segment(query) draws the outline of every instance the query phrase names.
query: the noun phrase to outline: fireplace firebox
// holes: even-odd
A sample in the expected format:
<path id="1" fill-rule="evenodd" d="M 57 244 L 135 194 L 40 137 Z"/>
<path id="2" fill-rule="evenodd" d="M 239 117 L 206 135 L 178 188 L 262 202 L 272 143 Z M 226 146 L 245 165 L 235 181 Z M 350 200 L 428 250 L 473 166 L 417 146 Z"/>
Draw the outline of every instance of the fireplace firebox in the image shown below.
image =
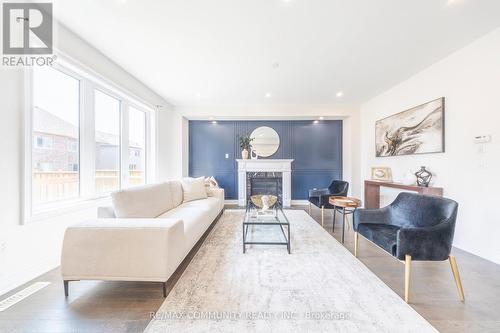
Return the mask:
<path id="1" fill-rule="evenodd" d="M 247 195 L 248 199 L 251 195 L 274 195 L 278 197 L 278 201 L 282 203 L 282 172 L 247 172 Z"/>

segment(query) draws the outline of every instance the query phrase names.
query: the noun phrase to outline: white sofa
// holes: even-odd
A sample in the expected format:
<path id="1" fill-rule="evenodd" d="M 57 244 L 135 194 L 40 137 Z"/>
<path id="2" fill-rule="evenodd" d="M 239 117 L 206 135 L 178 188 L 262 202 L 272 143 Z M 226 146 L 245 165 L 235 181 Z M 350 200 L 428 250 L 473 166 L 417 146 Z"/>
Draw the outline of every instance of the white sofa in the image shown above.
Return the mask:
<path id="1" fill-rule="evenodd" d="M 224 189 L 207 189 L 207 198 L 187 202 L 183 202 L 183 189 L 180 181 L 170 181 L 164 183 L 133 188 L 112 193 L 113 207 L 99 207 L 98 212 L 98 219 L 89 220 L 69 227 L 65 232 L 61 262 L 61 267 L 66 297 L 68 293 L 68 282 L 78 280 L 141 281 L 162 282 L 165 296 L 166 282 L 208 228 L 222 213 L 224 205 Z"/>

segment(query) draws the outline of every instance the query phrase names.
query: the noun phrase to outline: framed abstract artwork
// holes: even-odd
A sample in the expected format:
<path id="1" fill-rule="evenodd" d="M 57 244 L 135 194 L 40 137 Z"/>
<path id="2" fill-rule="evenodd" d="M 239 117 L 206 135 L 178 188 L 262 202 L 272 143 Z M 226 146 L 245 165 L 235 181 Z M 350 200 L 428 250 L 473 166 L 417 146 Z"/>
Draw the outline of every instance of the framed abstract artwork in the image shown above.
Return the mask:
<path id="1" fill-rule="evenodd" d="M 444 121 L 445 99 L 443 97 L 401 112 L 377 121 L 375 125 L 375 133 L 376 157 L 382 157 L 417 154 L 436 153 L 440 153 L 445 151 Z"/>

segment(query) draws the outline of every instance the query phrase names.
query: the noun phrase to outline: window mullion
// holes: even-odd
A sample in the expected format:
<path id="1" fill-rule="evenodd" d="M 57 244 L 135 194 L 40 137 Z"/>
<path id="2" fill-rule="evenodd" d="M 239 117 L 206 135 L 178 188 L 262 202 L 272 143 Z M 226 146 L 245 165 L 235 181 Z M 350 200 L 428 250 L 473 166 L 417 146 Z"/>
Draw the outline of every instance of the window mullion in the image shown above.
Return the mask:
<path id="1" fill-rule="evenodd" d="M 123 99 L 120 104 L 121 112 L 121 124 L 120 143 L 121 141 L 120 149 L 121 171 L 121 188 L 125 188 L 129 186 L 129 113 L 128 111 L 129 107 L 129 103 Z"/>
<path id="2" fill-rule="evenodd" d="M 146 183 L 153 183 L 156 179 L 156 140 L 156 118 L 155 120 L 156 113 L 150 111 L 146 113 Z"/>

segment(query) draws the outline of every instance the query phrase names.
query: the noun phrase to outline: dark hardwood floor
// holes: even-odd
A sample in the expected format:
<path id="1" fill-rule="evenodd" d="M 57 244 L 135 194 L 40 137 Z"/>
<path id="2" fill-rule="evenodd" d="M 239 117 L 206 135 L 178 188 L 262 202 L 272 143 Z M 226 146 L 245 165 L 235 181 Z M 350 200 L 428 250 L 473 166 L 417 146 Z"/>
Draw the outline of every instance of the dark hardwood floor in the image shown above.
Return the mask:
<path id="1" fill-rule="evenodd" d="M 464 251 L 454 248 L 452 254 L 456 256 L 458 266 L 460 271 L 466 299 L 464 303 L 460 302 L 449 262 L 413 262 L 412 268 L 410 300 L 411 306 L 437 329 L 441 332 L 459 333 L 464 332 L 500 332 L 500 265 L 496 264 Z M 389 255 L 379 248 L 363 238 L 359 236 L 358 253 L 358 258 L 387 285 L 399 295 L 404 298 L 404 264 Z M 325 229 L 340 242 L 341 236 L 341 219 L 337 216 L 335 228 L 335 233 L 332 233 L 332 216 L 329 210 L 325 215 Z M 354 248 L 354 235 L 352 230 L 346 232 L 345 245 L 352 253 Z M 312 208 L 312 217 L 319 223 L 321 219 L 320 210 Z M 298 206 L 293 208 L 308 210 L 305 206 Z M 347 285 L 350 281 L 344 281 Z"/>
<path id="2" fill-rule="evenodd" d="M 151 283 L 119 282 L 95 282 L 83 281 L 70 283 L 70 294 L 68 298 L 64 298 L 59 270 L 55 269 L 1 297 L 3 299 L 37 281 L 49 281 L 50 285 L 0 313 L 0 332 L 43 332 L 52 333 L 67 332 L 90 333 L 125 332 L 129 333 L 142 332 L 150 320 L 150 314 L 158 309 L 163 301 L 161 284 Z M 460 302 L 448 262 L 430 263 L 415 261 L 412 272 L 411 306 L 441 332 L 500 332 L 500 266 L 488 261 L 460 250 L 454 249 L 464 286 L 466 299 L 465 303 Z M 359 247 L 359 259 L 400 296 L 403 296 L 404 265 L 364 239 L 360 238 Z M 325 228 L 335 239 L 340 240 L 341 228 L 338 217 L 334 235 L 331 233 L 332 223 L 332 214 L 328 211 L 325 215 Z M 200 241 L 169 282 L 169 289 L 173 286 L 201 244 Z M 345 247 L 353 251 L 353 235 L 351 230 L 346 233 Z M 312 217 L 319 223 L 321 212 L 317 209 L 313 209 Z M 297 206 L 293 209 L 307 209 L 307 207 Z M 338 281 L 347 285 L 350 281 Z"/>

